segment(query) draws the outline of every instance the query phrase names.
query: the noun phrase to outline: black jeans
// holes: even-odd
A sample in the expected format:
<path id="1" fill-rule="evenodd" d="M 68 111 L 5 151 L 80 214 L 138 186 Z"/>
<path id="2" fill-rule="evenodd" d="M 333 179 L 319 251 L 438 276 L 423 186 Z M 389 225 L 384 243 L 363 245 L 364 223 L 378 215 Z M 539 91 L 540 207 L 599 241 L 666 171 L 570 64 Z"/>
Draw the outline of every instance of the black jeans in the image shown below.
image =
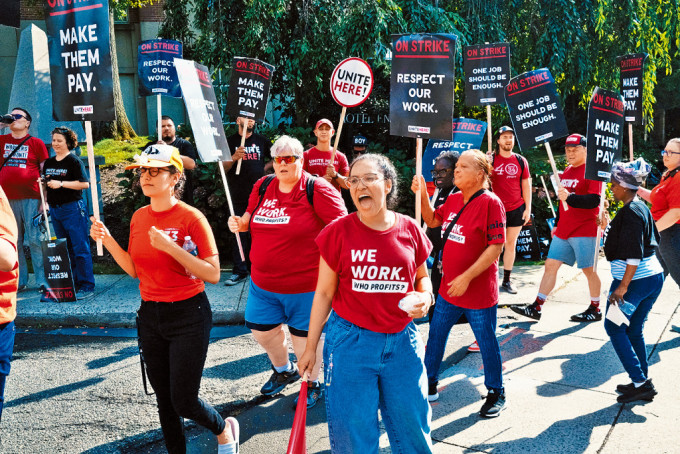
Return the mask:
<path id="1" fill-rule="evenodd" d="M 224 420 L 212 406 L 199 399 L 198 394 L 209 342 L 209 337 L 212 324 L 212 313 L 206 294 L 202 292 L 186 300 L 171 303 L 142 301 L 139 311 L 139 324 L 138 329 L 149 380 L 156 394 L 160 421 L 169 454 L 186 454 L 183 418 L 188 418 L 205 427 L 217 435 L 223 432 L 225 425 Z"/>

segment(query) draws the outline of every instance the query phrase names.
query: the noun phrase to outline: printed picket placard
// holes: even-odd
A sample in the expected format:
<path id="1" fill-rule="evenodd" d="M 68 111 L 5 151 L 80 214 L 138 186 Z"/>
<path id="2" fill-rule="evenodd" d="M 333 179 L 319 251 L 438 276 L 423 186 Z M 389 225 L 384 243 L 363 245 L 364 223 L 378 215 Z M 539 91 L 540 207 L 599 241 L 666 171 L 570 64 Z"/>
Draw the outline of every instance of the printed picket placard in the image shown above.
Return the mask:
<path id="1" fill-rule="evenodd" d="M 165 96 L 181 98 L 181 91 L 174 63 L 174 58 L 182 58 L 182 43 L 174 40 L 158 39 L 143 41 L 138 45 L 138 63 L 139 91 L 140 96 L 150 96 L 159 94 Z"/>
<path id="2" fill-rule="evenodd" d="M 587 144 L 588 152 L 586 158 L 585 179 L 597 181 L 609 181 L 611 174 L 611 168 L 614 162 L 622 160 L 622 144 L 624 132 L 624 117 L 625 105 L 623 97 L 617 93 L 596 87 L 591 98 L 588 108 L 587 135 Z"/>
<path id="3" fill-rule="evenodd" d="M 511 76 L 510 67 L 510 43 L 494 43 L 488 44 L 465 46 L 463 52 L 464 61 L 463 65 L 465 76 L 465 98 L 467 106 L 505 104 L 504 93 Z"/>

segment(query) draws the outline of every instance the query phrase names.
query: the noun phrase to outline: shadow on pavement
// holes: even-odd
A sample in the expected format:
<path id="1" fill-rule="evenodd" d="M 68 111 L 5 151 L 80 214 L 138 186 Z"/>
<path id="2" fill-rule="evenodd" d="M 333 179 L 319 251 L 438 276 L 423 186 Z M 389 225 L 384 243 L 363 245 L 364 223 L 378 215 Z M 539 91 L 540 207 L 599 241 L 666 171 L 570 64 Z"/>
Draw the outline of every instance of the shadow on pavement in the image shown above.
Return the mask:
<path id="1" fill-rule="evenodd" d="M 53 388 L 28 395 L 5 403 L 3 407 L 7 408 L 16 407 L 26 404 L 42 401 L 56 396 L 65 394 L 88 387 L 96 385 L 106 379 L 103 377 L 94 377 L 89 379 Z"/>
<path id="2" fill-rule="evenodd" d="M 126 347 L 117 351 L 112 355 L 108 357 L 104 357 L 96 359 L 85 364 L 90 369 L 96 369 L 105 367 L 110 365 L 116 362 L 121 361 L 134 356 L 138 355 L 139 351 L 138 346 L 133 347 Z"/>
<path id="3" fill-rule="evenodd" d="M 242 378 L 249 375 L 257 374 L 263 371 L 271 371 L 269 357 L 264 352 L 260 354 L 228 362 L 214 366 L 205 368 L 203 372 L 203 377 L 215 378 L 229 380 L 234 380 Z"/>

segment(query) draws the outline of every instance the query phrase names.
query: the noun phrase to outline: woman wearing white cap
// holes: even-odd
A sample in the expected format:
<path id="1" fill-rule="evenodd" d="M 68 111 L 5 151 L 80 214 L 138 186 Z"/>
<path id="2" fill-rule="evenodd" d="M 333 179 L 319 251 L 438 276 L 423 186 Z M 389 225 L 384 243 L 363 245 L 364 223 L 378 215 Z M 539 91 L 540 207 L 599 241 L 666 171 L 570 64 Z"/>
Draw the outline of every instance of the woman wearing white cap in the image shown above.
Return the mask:
<path id="1" fill-rule="evenodd" d="M 156 395 L 161 425 L 168 453 L 186 453 L 183 418 L 189 418 L 212 431 L 217 437 L 219 454 L 237 453 L 239 430 L 236 418 L 230 417 L 225 421 L 214 408 L 199 398 L 198 393 L 212 325 L 212 313 L 204 289 L 204 281 L 216 284 L 220 279 L 219 257 L 213 234 L 206 218 L 201 212 L 177 199 L 175 190 L 183 175 L 183 166 L 178 149 L 167 145 L 152 145 L 139 156 L 134 156 L 137 162 L 125 169 L 139 169 L 141 187 L 151 204 L 136 210 L 131 220 L 128 252 L 123 250 L 101 221 L 94 221 L 90 231 L 93 239 L 100 240 L 127 274 L 140 280 L 141 305 L 138 311 L 138 333 L 149 379 Z"/>

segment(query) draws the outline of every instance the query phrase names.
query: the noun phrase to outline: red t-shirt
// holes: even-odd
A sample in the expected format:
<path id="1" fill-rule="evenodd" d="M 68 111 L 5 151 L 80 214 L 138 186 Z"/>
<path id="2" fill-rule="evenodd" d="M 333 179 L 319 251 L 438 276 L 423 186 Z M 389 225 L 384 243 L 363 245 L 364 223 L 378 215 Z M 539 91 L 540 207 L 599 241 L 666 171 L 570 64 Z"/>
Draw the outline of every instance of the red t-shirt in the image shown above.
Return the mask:
<path id="1" fill-rule="evenodd" d="M 529 168 L 528 163 L 523 156 L 512 153 L 511 157 L 504 157 L 499 154 L 495 155 L 493 159 L 494 170 L 491 176 L 493 192 L 501 199 L 507 213 L 520 207 L 525 203 L 522 194 L 521 180 L 525 180 L 530 178 Z M 519 164 L 518 159 L 521 159 L 523 163 L 523 171 Z"/>
<path id="2" fill-rule="evenodd" d="M 315 242 L 316 237 L 323 228 L 334 220 L 348 214 L 339 192 L 323 179 L 319 177 L 315 182 L 313 201 L 313 206 L 309 203 L 306 192 L 307 173 L 304 172 L 298 183 L 290 193 L 284 193 L 279 190 L 279 180 L 275 177 L 268 186 L 259 207 L 255 210 L 259 200 L 259 189 L 266 176 L 256 182 L 250 195 L 246 212 L 251 213 L 250 227 L 252 242 L 250 255 L 252 280 L 258 287 L 269 292 L 285 294 L 307 293 L 315 290 L 318 276 L 319 250 Z"/>
<path id="3" fill-rule="evenodd" d="M 465 293 L 457 297 L 450 297 L 447 293 L 449 288 L 448 283 L 464 272 L 475 263 L 487 247 L 492 244 L 503 244 L 505 240 L 505 232 L 506 212 L 500 199 L 493 193 L 486 191 L 467 206 L 453 228 L 444 246 L 442 267 L 443 273 L 439 293 L 446 301 L 457 306 L 470 309 L 481 309 L 490 307 L 498 303 L 498 260 L 471 281 Z M 458 192 L 450 195 L 444 204 L 435 210 L 435 218 L 442 223 L 442 236 L 449 224 L 464 205 L 462 193 Z"/>
<path id="4" fill-rule="evenodd" d="M 559 221 L 555 231 L 554 235 L 564 240 L 575 237 L 593 237 L 597 236 L 597 218 L 599 207 L 590 209 L 569 207 L 565 213 L 563 205 L 560 201 L 559 206 Z M 585 179 L 585 164 L 577 167 L 568 166 L 564 171 L 560 177 L 562 186 L 570 192 L 578 195 L 595 194 L 599 196 L 601 193 L 601 182 Z"/>
<path id="5" fill-rule="evenodd" d="M 16 318 L 16 295 L 18 287 L 18 281 L 19 267 L 17 261 L 11 271 L 5 272 L 0 271 L 0 324 L 11 322 Z M 8 241 L 16 251 L 17 243 L 17 237 L 18 233 L 16 221 L 6 196 L 0 186 L 0 241 Z"/>
<path id="6" fill-rule="evenodd" d="M 316 240 L 323 258 L 338 275 L 338 287 L 333 299 L 332 308 L 338 315 L 356 325 L 375 332 L 388 333 L 396 333 L 404 329 L 412 319 L 398 307 L 399 301 L 409 292 L 414 290 L 414 282 L 417 268 L 425 262 L 432 249 L 432 244 L 412 218 L 397 213 L 396 225 L 385 231 L 376 231 L 363 224 L 355 212 L 332 223 L 321 232 Z"/>
<path id="7" fill-rule="evenodd" d="M 48 158 L 48 152 L 43 141 L 35 137 L 30 137 L 4 166 L 0 172 L 0 184 L 7 195 L 7 199 L 41 199 L 37 180 L 40 176 L 40 164 Z M 9 134 L 0 136 L 0 164 L 4 163 L 6 159 L 10 154 L 23 139 L 15 139 Z"/>
<path id="8" fill-rule="evenodd" d="M 146 301 L 177 302 L 193 297 L 204 290 L 205 284 L 201 279 L 193 279 L 187 275 L 185 268 L 171 256 L 152 247 L 149 243 L 148 231 L 153 226 L 165 232 L 181 247 L 186 236 L 190 236 L 197 247 L 199 258 L 203 259 L 219 254 L 210 225 L 204 215 L 197 209 L 180 201 L 168 211 L 154 212 L 149 205 L 141 208 L 134 213 L 130 224 L 129 251 L 140 282 L 140 291 L 142 299 Z"/>
<path id="9" fill-rule="evenodd" d="M 326 169 L 330 161 L 332 151 L 320 151 L 315 146 L 304 152 L 304 158 L 303 169 L 313 175 L 323 177 L 326 173 Z M 336 151 L 334 163 L 334 168 L 340 175 L 345 176 L 349 175 L 349 165 L 346 157 L 341 151 Z M 332 186 L 339 190 L 340 190 L 340 186 L 336 181 L 332 181 Z"/>
<path id="10" fill-rule="evenodd" d="M 651 211 L 655 221 L 659 220 L 664 215 L 672 208 L 680 208 L 680 177 L 676 173 L 673 178 L 664 177 L 658 185 L 651 190 Z M 675 223 L 680 225 L 680 220 Z"/>

